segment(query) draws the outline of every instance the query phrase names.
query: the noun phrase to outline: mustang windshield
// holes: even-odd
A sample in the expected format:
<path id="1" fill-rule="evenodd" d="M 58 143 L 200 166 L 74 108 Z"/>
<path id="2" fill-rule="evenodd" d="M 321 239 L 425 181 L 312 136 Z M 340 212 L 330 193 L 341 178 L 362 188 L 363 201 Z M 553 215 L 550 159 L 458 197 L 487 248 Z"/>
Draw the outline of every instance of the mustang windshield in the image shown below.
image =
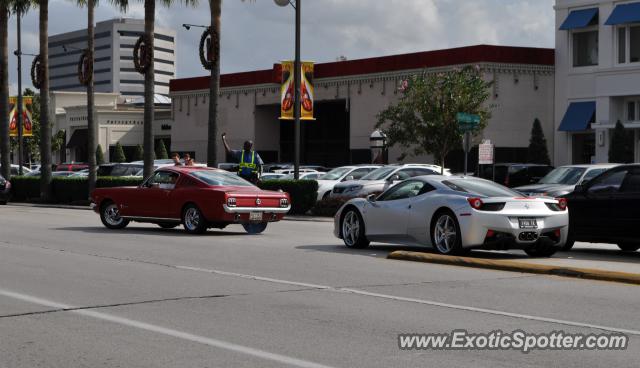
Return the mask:
<path id="1" fill-rule="evenodd" d="M 555 184 L 574 185 L 578 183 L 583 174 L 586 170 L 586 168 L 574 167 L 560 167 L 555 169 L 550 172 L 539 181 L 540 184 Z"/>
<path id="2" fill-rule="evenodd" d="M 225 172 L 221 172 L 210 170 L 204 170 L 200 171 L 194 171 L 190 174 L 210 185 L 215 186 L 253 186 L 252 184 L 236 175 L 231 173 Z"/>
<path id="3" fill-rule="evenodd" d="M 455 179 L 441 182 L 453 190 L 486 197 L 521 197 L 522 194 L 503 186 L 489 181 L 473 179 Z"/>
<path id="4" fill-rule="evenodd" d="M 398 168 L 396 167 L 381 167 L 369 173 L 361 178 L 360 180 L 380 180 L 384 179 L 395 170 Z"/>
<path id="5" fill-rule="evenodd" d="M 341 178 L 344 174 L 351 170 L 350 168 L 336 168 L 319 177 L 319 180 L 337 180 Z"/>

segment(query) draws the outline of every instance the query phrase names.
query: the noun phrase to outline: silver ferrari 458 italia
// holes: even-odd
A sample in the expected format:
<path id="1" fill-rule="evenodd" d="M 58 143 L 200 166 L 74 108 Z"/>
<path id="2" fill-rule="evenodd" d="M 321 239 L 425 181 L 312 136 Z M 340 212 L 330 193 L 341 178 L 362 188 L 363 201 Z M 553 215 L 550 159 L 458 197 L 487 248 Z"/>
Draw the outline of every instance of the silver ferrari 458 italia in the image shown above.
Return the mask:
<path id="1" fill-rule="evenodd" d="M 334 218 L 334 234 L 343 240 L 346 246 L 356 248 L 368 247 L 370 241 L 389 243 L 432 246 L 440 254 L 460 254 L 472 248 L 489 249 L 523 249 L 529 256 L 542 257 L 552 256 L 566 242 L 568 231 L 568 213 L 566 200 L 543 197 L 525 197 L 520 193 L 490 181 L 476 178 L 431 175 L 411 178 L 392 187 L 378 196 L 372 195 L 366 198 L 351 199 L 341 207 Z"/>

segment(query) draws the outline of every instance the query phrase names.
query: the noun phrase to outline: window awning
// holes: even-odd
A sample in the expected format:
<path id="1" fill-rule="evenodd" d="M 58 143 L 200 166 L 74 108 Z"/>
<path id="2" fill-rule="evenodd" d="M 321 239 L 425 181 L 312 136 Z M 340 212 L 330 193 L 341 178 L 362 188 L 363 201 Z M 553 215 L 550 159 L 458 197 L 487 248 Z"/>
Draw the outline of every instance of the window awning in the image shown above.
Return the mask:
<path id="1" fill-rule="evenodd" d="M 565 131 L 569 132 L 576 131 L 582 131 L 587 130 L 590 123 L 594 121 L 596 106 L 595 101 L 589 101 L 585 102 L 576 102 L 570 103 L 558 129 L 560 131 Z"/>
<path id="2" fill-rule="evenodd" d="M 88 130 L 86 129 L 76 129 L 72 134 L 66 146 L 66 148 L 86 147 L 88 139 Z"/>
<path id="3" fill-rule="evenodd" d="M 585 9 L 575 10 L 571 11 L 565 20 L 562 24 L 559 29 L 562 30 L 568 30 L 582 28 L 586 27 L 592 24 L 597 21 L 598 14 L 599 12 L 598 8 L 591 8 Z"/>
<path id="4" fill-rule="evenodd" d="M 616 6 L 609 17 L 605 23 L 607 25 L 614 25 L 631 23 L 640 22 L 640 2 L 636 2 L 634 3 L 620 4 Z"/>

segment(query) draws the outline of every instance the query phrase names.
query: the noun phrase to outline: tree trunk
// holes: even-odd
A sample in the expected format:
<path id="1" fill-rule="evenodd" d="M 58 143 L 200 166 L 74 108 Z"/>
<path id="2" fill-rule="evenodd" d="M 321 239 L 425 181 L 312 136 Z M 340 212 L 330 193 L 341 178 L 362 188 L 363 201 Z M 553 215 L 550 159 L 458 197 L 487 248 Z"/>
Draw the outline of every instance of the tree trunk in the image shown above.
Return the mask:
<path id="1" fill-rule="evenodd" d="M 90 59 L 89 63 L 92 67 L 90 68 L 91 72 L 89 76 L 87 87 L 87 112 L 88 134 L 88 140 L 87 144 L 89 172 L 88 178 L 89 196 L 96 187 L 97 175 L 96 148 L 97 150 L 97 133 L 94 109 L 94 83 L 93 79 L 94 51 L 94 13 L 95 7 L 94 0 L 87 0 L 88 22 L 88 50 Z"/>
<path id="2" fill-rule="evenodd" d="M 1 160 L 0 164 L 1 168 L 0 174 L 7 179 L 10 177 L 10 151 L 8 111 L 9 86 L 8 83 L 8 24 L 9 10 L 7 5 L 4 1 L 0 3 L 0 94 L 0 152 Z"/>
<path id="3" fill-rule="evenodd" d="M 153 172 L 154 168 L 154 152 L 153 131 L 152 129 L 154 117 L 154 36 L 155 0 L 145 0 L 144 6 L 145 8 L 145 33 L 148 43 L 146 46 L 146 52 L 150 53 L 150 62 L 145 74 L 144 95 L 144 136 L 143 140 L 144 152 L 144 167 L 143 174 L 145 178 L 149 177 Z"/>
<path id="4" fill-rule="evenodd" d="M 51 165 L 52 161 L 50 112 L 49 107 L 49 71 L 48 48 L 48 0 L 39 0 L 39 30 L 40 56 L 42 61 L 43 75 L 42 86 L 40 90 L 40 133 L 41 169 L 40 192 L 42 201 L 51 201 Z"/>
<path id="5" fill-rule="evenodd" d="M 209 106 L 208 129 L 207 160 L 207 165 L 214 168 L 217 164 L 217 144 L 218 140 L 217 133 L 217 115 L 220 77 L 220 46 L 221 24 L 221 12 L 222 0 L 210 0 L 211 23 L 210 27 L 214 35 L 213 40 L 216 44 L 211 46 L 214 47 L 213 64 L 211 69 L 209 91 Z"/>

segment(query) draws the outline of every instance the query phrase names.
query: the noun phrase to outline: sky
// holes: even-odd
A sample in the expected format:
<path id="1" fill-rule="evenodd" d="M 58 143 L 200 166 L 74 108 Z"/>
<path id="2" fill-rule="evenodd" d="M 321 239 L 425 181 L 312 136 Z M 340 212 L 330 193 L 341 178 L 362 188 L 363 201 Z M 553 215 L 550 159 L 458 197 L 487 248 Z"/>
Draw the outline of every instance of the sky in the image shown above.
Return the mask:
<path id="1" fill-rule="evenodd" d="M 554 48 L 554 19 L 553 0 L 301 0 L 301 54 L 303 60 L 322 62 L 334 61 L 341 56 L 353 59 L 481 44 Z M 222 12 L 221 67 L 222 73 L 228 73 L 271 68 L 274 63 L 294 58 L 294 28 L 295 12 L 292 7 L 278 7 L 273 0 L 224 0 Z M 200 63 L 197 52 L 201 29 L 192 28 L 189 32 L 180 26 L 185 23 L 206 25 L 210 23 L 208 1 L 200 0 L 198 6 L 188 9 L 179 0 L 170 8 L 156 7 L 156 25 L 177 29 L 177 78 L 206 75 Z M 49 35 L 86 28 L 86 9 L 77 7 L 72 0 L 49 0 Z M 130 1 L 134 4 L 126 13 L 122 13 L 107 0 L 102 0 L 96 11 L 96 21 L 125 17 L 142 19 L 144 15 L 143 1 Z M 36 54 L 38 50 L 38 11 L 32 10 L 22 19 L 23 52 Z M 12 95 L 17 92 L 16 58 L 12 54 L 16 48 L 15 17 L 11 17 L 9 26 L 10 82 Z M 29 69 L 32 58 L 25 56 L 23 60 L 23 86 L 30 87 Z"/>

